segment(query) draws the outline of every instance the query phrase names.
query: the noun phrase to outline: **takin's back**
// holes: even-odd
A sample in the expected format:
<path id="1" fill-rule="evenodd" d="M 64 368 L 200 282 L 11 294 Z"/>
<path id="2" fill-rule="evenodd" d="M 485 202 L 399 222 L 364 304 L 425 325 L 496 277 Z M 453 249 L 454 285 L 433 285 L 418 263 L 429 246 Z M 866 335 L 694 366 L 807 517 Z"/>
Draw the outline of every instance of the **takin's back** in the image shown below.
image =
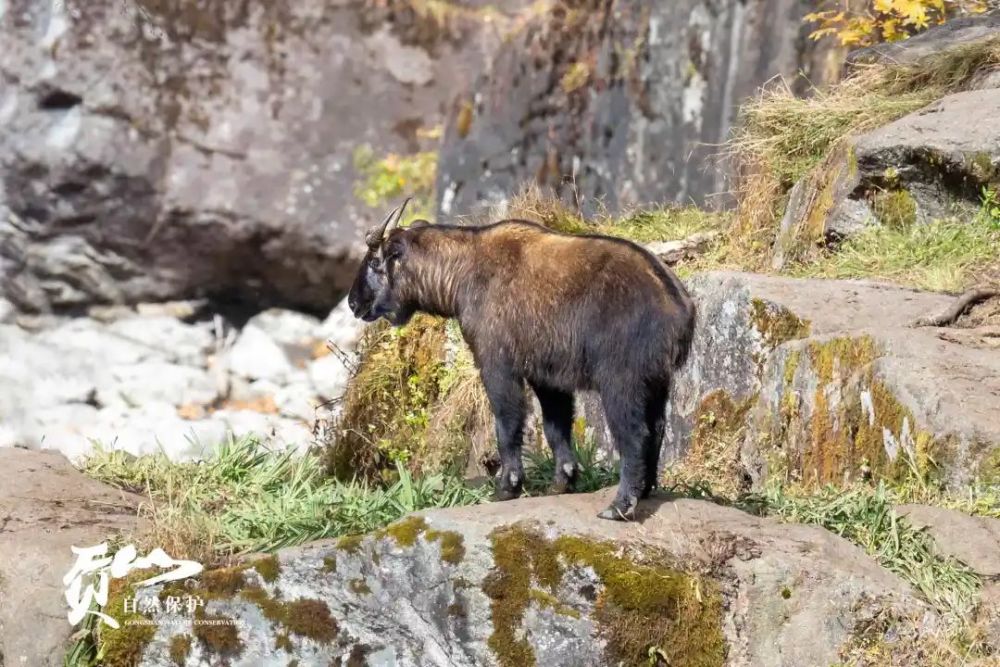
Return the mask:
<path id="1" fill-rule="evenodd" d="M 477 314 L 480 323 L 503 339 L 502 348 L 513 350 L 524 364 L 588 366 L 593 373 L 604 360 L 610 364 L 633 363 L 646 366 L 667 366 L 669 370 L 683 363 L 694 329 L 694 306 L 681 281 L 652 254 L 630 241 L 599 235 L 571 235 L 555 232 L 530 222 L 506 221 L 480 228 L 474 242 L 476 282 L 484 291 L 482 311 Z"/>

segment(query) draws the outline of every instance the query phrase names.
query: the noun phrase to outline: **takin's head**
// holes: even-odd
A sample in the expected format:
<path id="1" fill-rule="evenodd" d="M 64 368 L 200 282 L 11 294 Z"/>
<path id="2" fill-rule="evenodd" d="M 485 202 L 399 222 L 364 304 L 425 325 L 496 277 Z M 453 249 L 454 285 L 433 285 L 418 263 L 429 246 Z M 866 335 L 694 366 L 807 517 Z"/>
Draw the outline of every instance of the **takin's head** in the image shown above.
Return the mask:
<path id="1" fill-rule="evenodd" d="M 404 277 L 405 268 L 404 261 L 408 245 L 405 234 L 392 232 L 399 223 L 409 199 L 399 207 L 391 211 L 384 221 L 366 234 L 367 251 L 348 297 L 348 304 L 355 316 L 367 322 L 372 322 L 382 317 L 395 326 L 401 326 L 407 323 L 417 310 L 417 305 L 409 299 L 401 298 L 399 286 Z M 417 221 L 412 226 L 428 224 L 424 221 Z"/>

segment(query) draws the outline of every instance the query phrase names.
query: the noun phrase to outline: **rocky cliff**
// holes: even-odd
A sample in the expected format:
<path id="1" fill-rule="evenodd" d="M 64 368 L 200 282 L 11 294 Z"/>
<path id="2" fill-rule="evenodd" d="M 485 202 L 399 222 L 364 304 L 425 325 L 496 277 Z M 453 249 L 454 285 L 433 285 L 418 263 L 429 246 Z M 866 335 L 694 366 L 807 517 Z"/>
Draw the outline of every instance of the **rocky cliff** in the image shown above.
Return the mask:
<path id="1" fill-rule="evenodd" d="M 743 98 L 774 77 L 783 76 L 801 92 L 837 77 L 839 66 L 836 52 L 805 39 L 801 21 L 809 5 L 795 0 L 636 2 L 579 0 L 538 17 L 509 38 L 490 61 L 487 71 L 459 98 L 450 116 L 440 159 L 437 192 L 443 215 L 465 214 L 503 200 L 525 182 L 536 182 L 591 213 L 603 205 L 614 211 L 631 205 L 655 202 L 729 203 L 723 195 L 728 190 L 727 165 L 718 156 Z"/>

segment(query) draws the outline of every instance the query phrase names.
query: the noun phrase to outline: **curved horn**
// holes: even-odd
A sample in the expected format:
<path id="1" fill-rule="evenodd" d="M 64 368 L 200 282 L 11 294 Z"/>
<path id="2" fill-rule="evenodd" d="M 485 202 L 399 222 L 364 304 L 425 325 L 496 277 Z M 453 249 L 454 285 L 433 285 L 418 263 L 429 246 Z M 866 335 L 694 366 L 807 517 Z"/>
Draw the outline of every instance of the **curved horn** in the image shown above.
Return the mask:
<path id="1" fill-rule="evenodd" d="M 398 213 L 395 218 L 393 222 L 387 227 L 383 233 L 391 231 L 397 227 L 401 220 L 406 207 L 411 200 L 411 197 L 407 197 L 399 208 Z"/>
<path id="2" fill-rule="evenodd" d="M 367 246 L 372 249 L 377 249 L 381 244 L 386 229 L 393 217 L 399 211 L 398 207 L 390 212 L 380 225 L 372 228 L 367 232 L 365 239 Z"/>

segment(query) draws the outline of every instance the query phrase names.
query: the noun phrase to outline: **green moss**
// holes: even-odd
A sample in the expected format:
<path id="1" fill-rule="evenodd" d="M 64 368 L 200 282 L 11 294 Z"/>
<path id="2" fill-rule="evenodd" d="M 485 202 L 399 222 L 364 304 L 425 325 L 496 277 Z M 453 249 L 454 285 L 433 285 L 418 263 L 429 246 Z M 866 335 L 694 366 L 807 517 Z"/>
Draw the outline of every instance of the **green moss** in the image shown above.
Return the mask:
<path id="1" fill-rule="evenodd" d="M 363 578 L 355 578 L 349 581 L 349 588 L 357 595 L 366 595 L 371 594 L 371 589 Z"/>
<path id="2" fill-rule="evenodd" d="M 172 637 L 169 644 L 169 655 L 172 662 L 180 667 L 183 667 L 190 653 L 192 644 L 192 640 L 190 636 L 184 634 L 180 634 Z"/>
<path id="3" fill-rule="evenodd" d="M 709 393 L 702 398 L 694 413 L 694 424 L 688 449 L 682 461 L 670 467 L 668 474 L 672 483 L 708 484 L 714 493 L 734 496 L 747 490 L 739 455 L 744 433 L 747 415 L 757 395 L 737 403 L 725 390 L 718 389 Z"/>
<path id="4" fill-rule="evenodd" d="M 558 598 L 544 590 L 537 588 L 530 588 L 529 593 L 530 599 L 535 602 L 541 607 L 553 610 L 555 613 L 577 619 L 581 618 L 580 612 L 574 608 L 562 603 Z"/>
<path id="5" fill-rule="evenodd" d="M 199 640 L 205 651 L 211 654 L 227 657 L 237 657 L 242 653 L 243 643 L 239 638 L 237 626 L 232 623 L 232 619 L 222 615 L 215 615 L 207 613 L 203 608 L 197 608 L 194 615 L 195 622 L 192 627 L 192 632 L 195 638 Z"/>
<path id="6" fill-rule="evenodd" d="M 875 376 L 874 363 L 880 353 L 871 337 L 837 337 L 824 341 L 812 341 L 803 352 L 817 380 L 806 422 L 803 411 L 782 406 L 783 432 L 778 437 L 794 446 L 797 441 L 800 450 L 792 464 L 806 484 L 841 483 L 856 479 L 864 469 L 878 477 L 892 480 L 901 479 L 915 470 L 926 476 L 934 475 L 936 454 L 940 447 L 929 432 L 921 430 L 912 413 L 901 404 L 890 389 Z M 906 431 L 911 436 L 915 457 L 911 460 L 902 446 L 896 460 L 890 460 L 885 449 L 885 437 L 887 432 L 899 442 Z M 864 401 L 860 392 L 867 392 Z"/>
<path id="7" fill-rule="evenodd" d="M 983 152 L 978 152 L 967 160 L 967 168 L 973 177 L 981 183 L 988 183 L 993 181 L 997 178 L 1000 167 L 994 165 L 990 154 Z"/>
<path id="8" fill-rule="evenodd" d="M 723 664 L 726 650 L 721 628 L 722 608 L 721 595 L 716 584 L 664 566 L 664 554 L 655 554 L 648 565 L 620 555 L 616 545 L 578 537 L 564 536 L 548 541 L 537 528 L 522 525 L 498 528 L 491 535 L 495 566 L 483 583 L 483 590 L 491 600 L 493 628 L 488 644 L 503 667 L 535 665 L 536 661 L 531 645 L 519 632 L 524 613 L 531 602 L 564 611 L 568 609 L 555 595 L 567 567 L 588 567 L 596 573 L 603 586 L 595 606 L 594 615 L 602 635 L 606 638 L 609 664 L 645 665 L 652 650 L 659 651 L 670 665 L 681 667 L 716 667 Z"/>
<path id="9" fill-rule="evenodd" d="M 286 632 L 276 633 L 275 644 L 276 649 L 282 650 L 288 653 L 293 652 L 294 646 L 288 633 Z"/>
<path id="10" fill-rule="evenodd" d="M 336 573 L 337 571 L 337 561 L 336 556 L 332 555 L 324 556 L 323 563 L 323 569 L 325 572 Z"/>
<path id="11" fill-rule="evenodd" d="M 442 561 L 455 565 L 459 564 L 463 559 L 465 555 L 464 540 L 461 534 L 453 531 L 439 531 L 431 529 L 425 533 L 425 538 L 430 542 L 440 542 L 441 556 Z"/>
<path id="12" fill-rule="evenodd" d="M 661 653 L 669 665 L 680 667 L 715 667 L 723 665 L 726 657 L 726 646 L 721 627 L 722 615 L 722 597 L 716 583 L 661 565 L 663 555 L 651 560 L 656 564 L 642 564 L 620 556 L 616 545 L 577 537 L 563 536 L 556 540 L 558 550 L 569 562 L 592 567 L 605 586 L 595 610 L 595 617 L 608 641 L 608 652 L 614 660 L 633 665 L 645 664 L 652 649 Z"/>
<path id="13" fill-rule="evenodd" d="M 227 567 L 203 572 L 199 581 L 201 589 L 208 594 L 204 598 L 229 597 L 234 595 L 246 585 L 244 573 L 246 566 Z M 165 586 L 160 593 L 161 600 L 187 592 L 179 582 L 176 587 Z"/>
<path id="14" fill-rule="evenodd" d="M 99 651 L 103 658 L 102 667 L 130 667 L 140 662 L 143 652 L 155 634 L 155 626 L 144 624 L 149 620 L 142 614 L 131 611 L 125 612 L 125 599 L 136 595 L 131 583 L 144 578 L 141 576 L 124 579 L 113 580 L 109 588 L 108 604 L 101 610 L 117 620 L 120 626 L 117 630 L 103 624 L 99 626 L 98 643 Z"/>
<path id="15" fill-rule="evenodd" d="M 872 209 L 875 216 L 882 225 L 896 229 L 903 229 L 914 225 L 917 220 L 917 203 L 911 194 L 904 188 L 877 191 L 872 198 Z"/>
<path id="16" fill-rule="evenodd" d="M 364 537 L 364 535 L 350 535 L 339 538 L 337 542 L 337 548 L 350 554 L 354 554 L 358 552 L 361 547 Z"/>
<path id="17" fill-rule="evenodd" d="M 280 574 L 280 562 L 276 556 L 271 555 L 261 559 L 255 560 L 251 565 L 264 580 L 269 583 L 275 582 L 278 578 Z"/>
<path id="18" fill-rule="evenodd" d="M 800 318 L 783 306 L 755 298 L 751 300 L 752 314 L 752 321 L 755 327 L 761 334 L 768 347 L 773 349 L 788 341 L 807 337 L 810 335 L 811 325 L 809 321 Z"/>
<path id="19" fill-rule="evenodd" d="M 784 599 L 790 599 L 792 593 L 791 589 L 787 587 L 783 587 L 781 591 L 781 597 Z"/>
<path id="20" fill-rule="evenodd" d="M 990 452 L 982 461 L 979 467 L 979 476 L 982 482 L 989 485 L 1000 485 L 1000 446 L 994 446 Z"/>
<path id="21" fill-rule="evenodd" d="M 290 633 L 323 642 L 332 642 L 339 632 L 339 625 L 332 616 L 326 603 L 320 600 L 305 598 L 288 602 L 277 600 L 259 588 L 248 588 L 241 592 L 241 597 L 257 606 L 266 618 Z"/>
<path id="22" fill-rule="evenodd" d="M 801 354 L 799 350 L 790 350 L 785 360 L 785 364 L 783 370 L 783 378 L 784 384 L 788 387 L 793 383 L 795 375 L 798 369 L 801 358 Z"/>
<path id="23" fill-rule="evenodd" d="M 388 526 L 378 533 L 380 537 L 391 537 L 399 547 L 412 547 L 417 541 L 421 533 L 427 530 L 427 524 L 425 519 L 420 516 L 410 516 L 394 523 Z"/>

